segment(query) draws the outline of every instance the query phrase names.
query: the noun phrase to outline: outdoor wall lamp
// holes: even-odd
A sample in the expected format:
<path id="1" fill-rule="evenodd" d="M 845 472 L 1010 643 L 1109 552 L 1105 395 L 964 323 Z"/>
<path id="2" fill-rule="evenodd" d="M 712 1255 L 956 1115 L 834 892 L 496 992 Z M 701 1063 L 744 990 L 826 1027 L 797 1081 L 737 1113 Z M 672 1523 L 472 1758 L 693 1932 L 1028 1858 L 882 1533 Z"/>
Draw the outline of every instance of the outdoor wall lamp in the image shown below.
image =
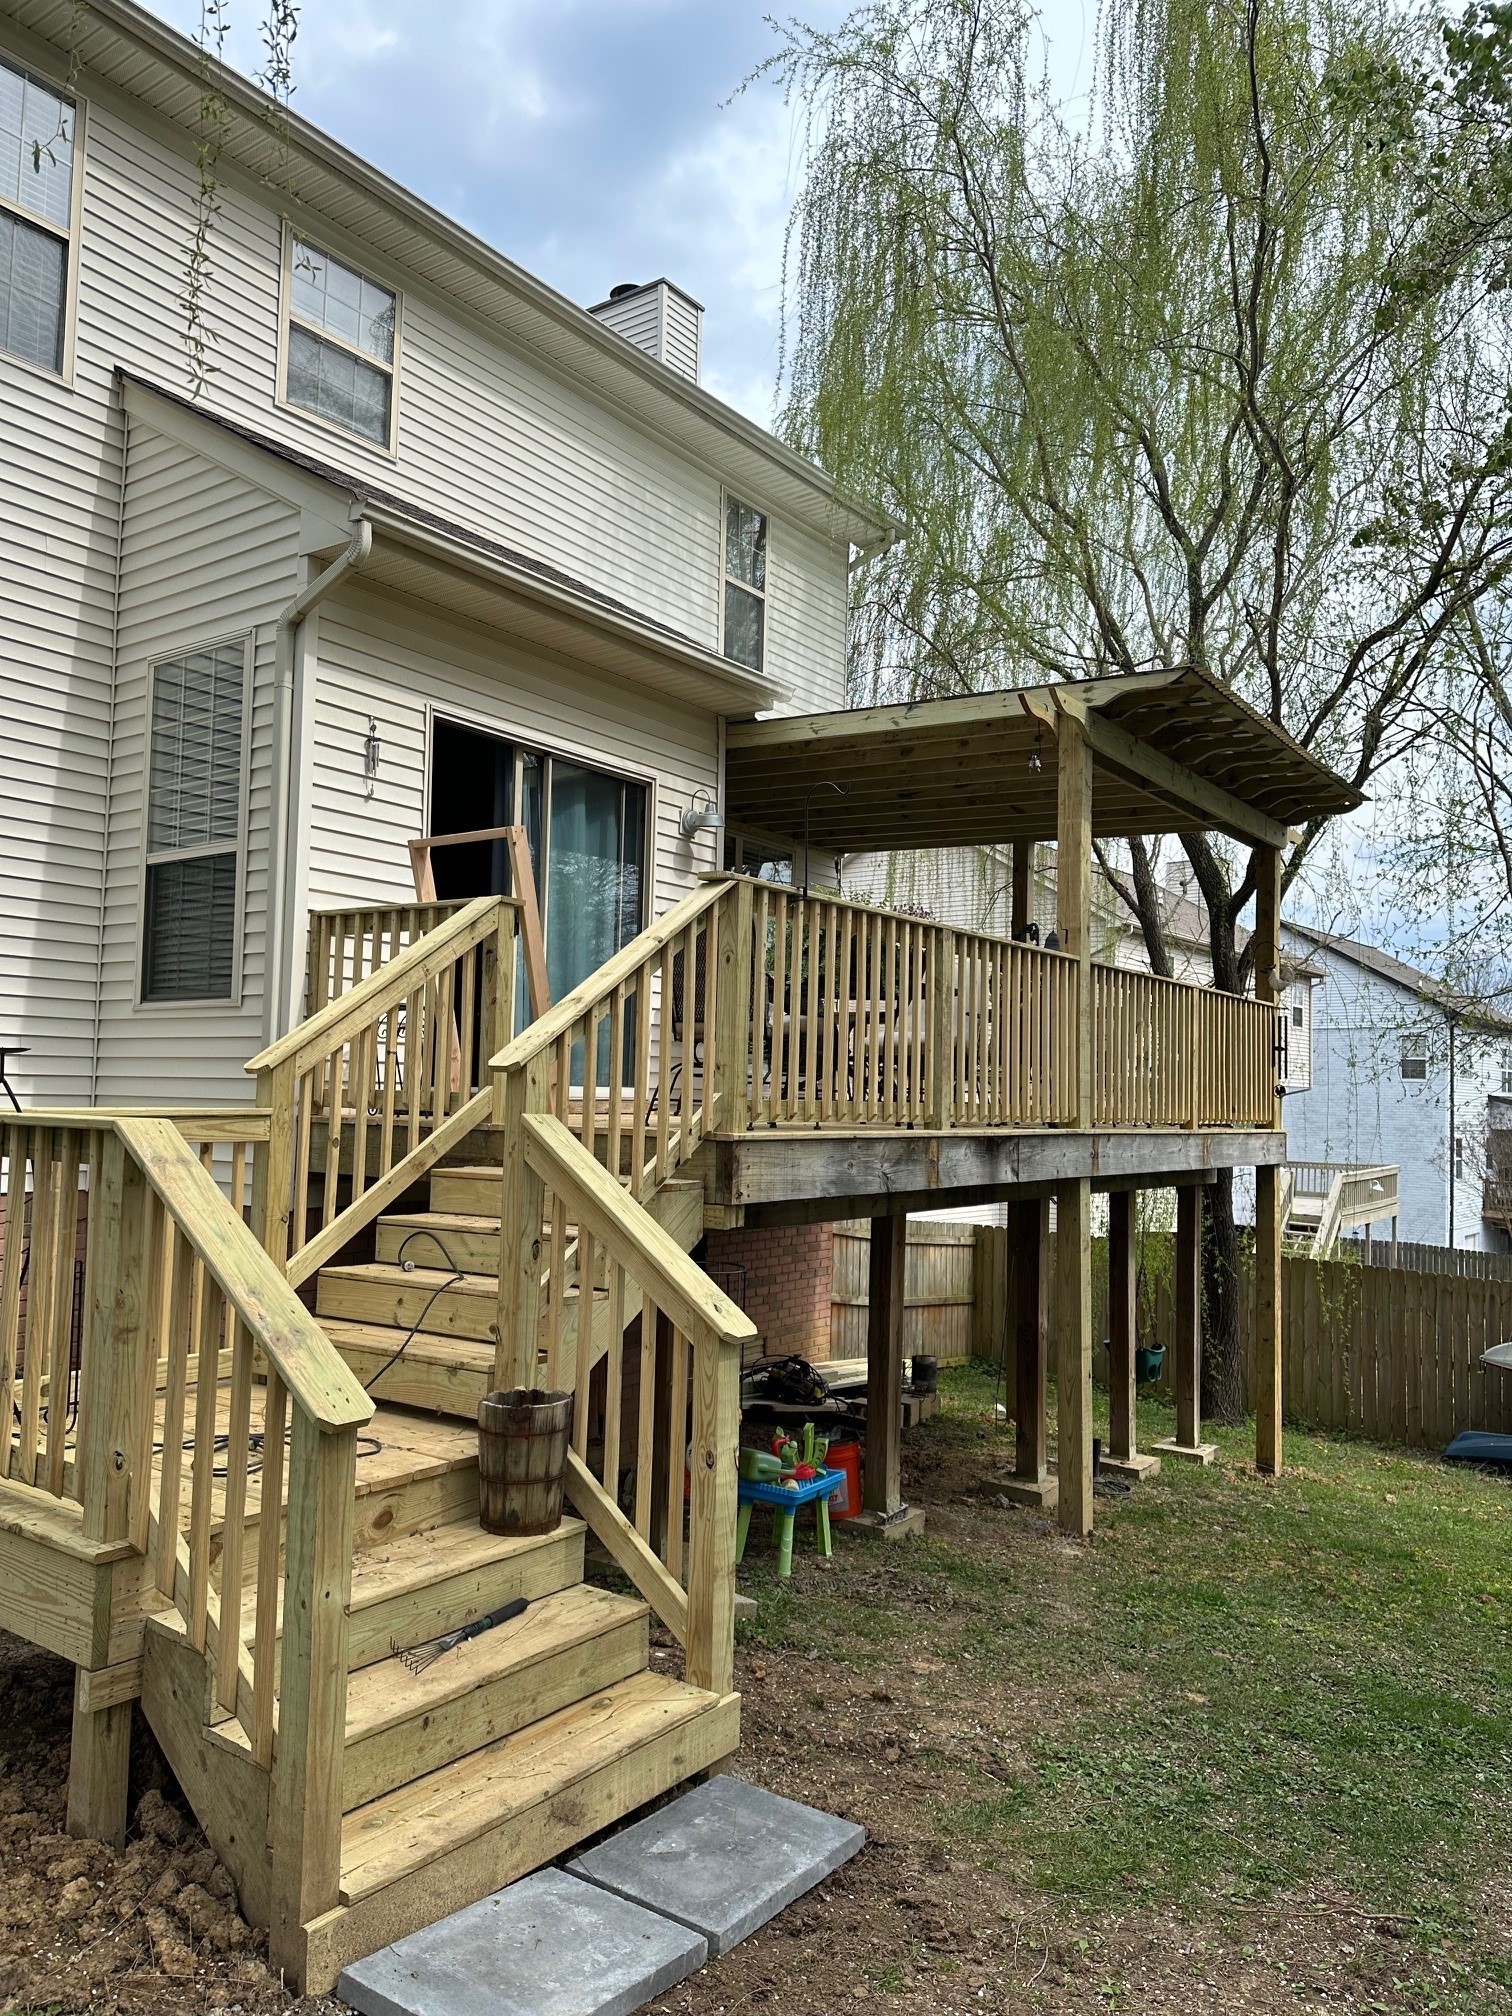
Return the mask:
<path id="1" fill-rule="evenodd" d="M 712 796 L 706 789 L 701 788 L 694 793 L 692 803 L 681 813 L 680 830 L 683 837 L 691 839 L 704 832 L 717 832 L 722 830 L 725 824 L 724 816 L 713 803 Z M 698 804 L 700 799 L 704 800 L 703 805 Z"/>

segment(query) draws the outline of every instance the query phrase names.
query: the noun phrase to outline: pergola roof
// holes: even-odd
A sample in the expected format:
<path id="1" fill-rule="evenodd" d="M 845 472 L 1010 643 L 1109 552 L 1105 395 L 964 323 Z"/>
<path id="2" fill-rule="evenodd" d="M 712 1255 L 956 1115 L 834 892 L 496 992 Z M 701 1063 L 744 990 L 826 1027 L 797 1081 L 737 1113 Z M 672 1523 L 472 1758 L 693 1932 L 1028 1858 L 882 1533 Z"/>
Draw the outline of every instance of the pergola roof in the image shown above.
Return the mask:
<path id="1" fill-rule="evenodd" d="M 1206 830 L 1281 845 L 1288 828 L 1357 807 L 1363 795 L 1210 677 L 1189 669 L 729 725 L 727 733 L 726 812 L 732 824 L 790 838 L 801 837 L 807 800 L 811 844 L 827 854 L 1054 838 L 1057 828 L 1056 727 L 1067 713 L 1085 721 L 1093 752 L 1092 827 L 1098 837 Z M 845 795 L 813 787 L 833 782 Z"/>

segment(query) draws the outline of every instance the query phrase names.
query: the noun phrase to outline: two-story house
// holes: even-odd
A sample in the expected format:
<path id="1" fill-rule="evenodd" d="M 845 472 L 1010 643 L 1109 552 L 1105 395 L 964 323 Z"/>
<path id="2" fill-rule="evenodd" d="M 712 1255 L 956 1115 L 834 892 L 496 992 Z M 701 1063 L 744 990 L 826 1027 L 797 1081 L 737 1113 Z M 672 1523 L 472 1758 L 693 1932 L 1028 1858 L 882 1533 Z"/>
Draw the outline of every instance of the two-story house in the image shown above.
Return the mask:
<path id="1" fill-rule="evenodd" d="M 571 304 L 125 0 L 0 0 L 0 1044 L 17 1105 L 0 1111 L 0 1622 L 77 1666 L 69 1826 L 123 1838 L 136 1701 L 288 1980 L 329 1990 L 346 1963 L 552 1859 L 738 1748 L 733 1622 L 741 1375 L 756 1327 L 705 1271 L 709 1242 L 863 1217 L 871 1222 L 863 1530 L 887 1540 L 914 1530 L 899 1454 L 906 1216 L 929 1206 L 1010 1206 L 1017 1488 L 1082 1537 L 1092 1526 L 1091 1200 L 1109 1199 L 1113 1380 L 1106 1459 L 1147 1475 L 1134 1441 L 1134 1198 L 1142 1186 L 1176 1191 L 1175 1459 L 1202 1462 L 1199 1189 L 1223 1166 L 1256 1172 L 1256 1462 L 1281 1466 L 1279 863 L 1289 828 L 1355 805 L 1352 788 L 1195 669 L 847 712 L 843 703 L 849 563 L 895 529 L 699 386 L 699 309 L 666 280 Z M 1099 958 L 1093 842 L 1120 835 L 1218 831 L 1257 851 L 1255 993 L 1231 998 Z M 909 846 L 1008 850 L 1006 930 L 856 900 L 820 866 Z M 528 1518 L 479 1475 L 479 1403 L 498 1391 L 566 1412 L 565 1518 Z M 427 1665 L 416 1649 L 525 1599 L 526 1613 Z M 1034 856 L 1055 845 L 1054 928 L 1029 933 Z M 590 1531 L 629 1588 L 584 1580 Z M 649 1655 L 653 1613 L 682 1650 L 681 1674 Z"/>

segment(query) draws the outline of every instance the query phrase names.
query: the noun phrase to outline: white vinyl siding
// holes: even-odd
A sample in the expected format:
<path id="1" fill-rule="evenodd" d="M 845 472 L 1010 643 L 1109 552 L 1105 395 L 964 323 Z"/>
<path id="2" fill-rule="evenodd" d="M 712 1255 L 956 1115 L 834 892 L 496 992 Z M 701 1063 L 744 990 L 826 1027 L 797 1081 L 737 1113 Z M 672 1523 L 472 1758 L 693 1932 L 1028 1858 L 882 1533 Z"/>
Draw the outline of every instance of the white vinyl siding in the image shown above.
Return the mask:
<path id="1" fill-rule="evenodd" d="M 490 645 L 482 634 L 370 591 L 349 591 L 321 607 L 309 832 L 308 901 L 311 906 L 409 901 L 414 894 L 407 842 L 427 831 L 428 732 L 432 713 L 650 784 L 653 798 L 652 915 L 659 915 L 695 885 L 699 872 L 718 867 L 717 834 L 684 839 L 678 823 L 695 790 L 715 791 L 718 775 L 717 725 L 712 717 L 651 698 L 585 671 Z M 382 758 L 372 797 L 367 796 L 362 747 L 369 717 L 382 722 Z"/>
<path id="2" fill-rule="evenodd" d="M 785 713 L 823 712 L 843 708 L 846 700 L 846 650 L 848 599 L 847 555 L 844 548 L 837 551 L 815 536 L 776 517 L 768 522 L 765 673 L 790 692 L 778 711 Z"/>
<path id="3" fill-rule="evenodd" d="M 276 615 L 299 585 L 297 511 L 138 421 L 129 436 L 122 570 L 119 687 L 116 707 L 104 948 L 100 1102 L 246 1102 L 252 1087 L 241 1066 L 265 1041 L 265 948 Z M 144 888 L 150 667 L 212 639 L 250 637 L 246 726 L 239 1000 L 234 1005 L 139 1001 Z"/>

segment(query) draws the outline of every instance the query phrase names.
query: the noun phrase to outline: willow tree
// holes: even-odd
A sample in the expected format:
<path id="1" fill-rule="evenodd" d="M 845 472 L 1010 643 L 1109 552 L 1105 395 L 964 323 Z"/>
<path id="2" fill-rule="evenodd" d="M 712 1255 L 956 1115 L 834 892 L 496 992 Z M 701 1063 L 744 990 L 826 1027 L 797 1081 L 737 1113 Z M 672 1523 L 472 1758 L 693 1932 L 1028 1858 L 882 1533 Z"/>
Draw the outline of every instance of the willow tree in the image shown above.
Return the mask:
<path id="1" fill-rule="evenodd" d="M 876 0 L 829 34 L 790 24 L 768 66 L 803 109 L 805 174 L 791 223 L 784 427 L 790 439 L 903 521 L 907 536 L 862 575 L 852 666 L 859 692 L 900 697 L 1198 665 L 1362 786 L 1424 731 L 1423 687 L 1440 652 L 1512 563 L 1504 372 L 1494 313 L 1430 256 L 1434 223 L 1400 161 L 1424 140 L 1426 111 L 1411 87 L 1419 25 L 1367 0 L 1165 0 L 1108 9 L 1091 117 L 1070 118 L 1029 75 L 1032 19 L 1017 0 Z M 1205 1192 L 1206 1408 L 1221 1419 L 1239 1413 L 1237 1242 L 1228 1180 Z M 1253 860 L 1198 835 L 1181 840 L 1206 906 L 1216 986 L 1242 992 L 1249 976 L 1240 919 L 1255 890 Z M 1157 973 L 1171 971 L 1152 860 L 1136 841 L 1121 879 Z M 1375 65 L 1394 80 L 1389 94 L 1346 88 Z M 1290 887 L 1317 836 L 1307 832 L 1284 864 Z"/>

